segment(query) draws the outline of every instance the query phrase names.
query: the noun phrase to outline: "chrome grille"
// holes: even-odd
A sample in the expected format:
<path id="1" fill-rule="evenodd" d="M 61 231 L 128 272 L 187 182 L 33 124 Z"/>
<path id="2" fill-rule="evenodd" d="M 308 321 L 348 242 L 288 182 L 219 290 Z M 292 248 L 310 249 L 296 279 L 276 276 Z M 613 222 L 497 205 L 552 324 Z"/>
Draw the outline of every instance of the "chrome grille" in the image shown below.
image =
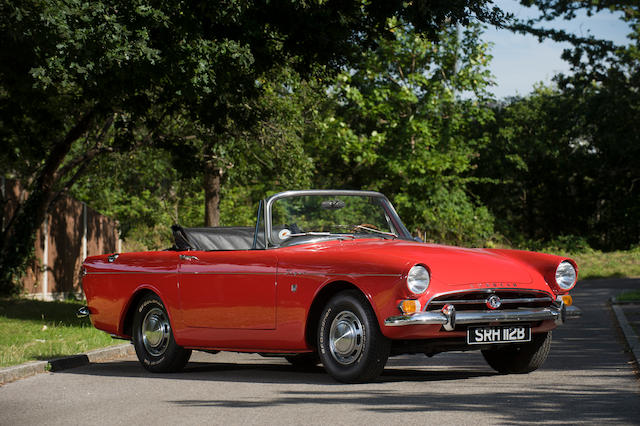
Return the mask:
<path id="1" fill-rule="evenodd" d="M 553 299 L 548 293 L 540 291 L 506 290 L 474 290 L 442 294 L 435 297 L 430 300 L 427 305 L 426 310 L 431 311 L 441 310 L 443 306 L 447 304 L 454 305 L 457 311 L 472 310 L 487 310 L 487 300 L 493 295 L 498 296 L 502 303 L 500 309 L 506 309 L 547 307 L 552 304 Z"/>

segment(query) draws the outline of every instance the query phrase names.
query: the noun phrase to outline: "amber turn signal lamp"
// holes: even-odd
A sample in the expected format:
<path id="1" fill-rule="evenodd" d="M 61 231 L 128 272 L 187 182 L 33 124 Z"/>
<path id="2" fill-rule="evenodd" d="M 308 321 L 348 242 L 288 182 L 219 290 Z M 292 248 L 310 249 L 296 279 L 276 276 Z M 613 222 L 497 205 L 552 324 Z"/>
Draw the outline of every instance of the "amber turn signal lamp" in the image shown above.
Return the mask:
<path id="1" fill-rule="evenodd" d="M 567 294 L 561 296 L 564 304 L 567 306 L 571 306 L 573 302 L 572 298 L 573 297 Z"/>
<path id="2" fill-rule="evenodd" d="M 405 314 L 410 314 L 415 313 L 420 311 L 421 306 L 419 301 L 417 300 L 404 300 L 400 303 L 399 307 L 401 311 Z"/>

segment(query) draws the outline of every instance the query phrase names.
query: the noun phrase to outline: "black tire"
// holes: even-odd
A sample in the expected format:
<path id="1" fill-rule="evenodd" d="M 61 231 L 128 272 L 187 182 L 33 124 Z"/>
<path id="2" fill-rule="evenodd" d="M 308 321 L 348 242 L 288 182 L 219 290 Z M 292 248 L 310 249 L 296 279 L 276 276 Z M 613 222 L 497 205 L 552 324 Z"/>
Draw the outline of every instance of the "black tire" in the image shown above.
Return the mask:
<path id="1" fill-rule="evenodd" d="M 493 350 L 483 350 L 482 353 L 486 361 L 493 369 L 502 374 L 525 374 L 534 371 L 543 365 L 549 353 L 552 339 L 552 332 L 546 332 L 533 335 L 531 342 L 513 345 L 512 347 Z"/>
<path id="2" fill-rule="evenodd" d="M 328 301 L 320 317 L 318 328 L 318 351 L 320 359 L 326 371 L 337 381 L 348 383 L 359 383 L 373 380 L 382 372 L 389 356 L 391 343 L 380 331 L 376 317 L 367 299 L 359 291 L 345 291 L 337 294 Z"/>
<path id="3" fill-rule="evenodd" d="M 178 346 L 175 341 L 166 309 L 159 297 L 154 294 L 144 297 L 140 302 L 134 315 L 133 332 L 133 340 L 136 353 L 141 364 L 149 371 L 162 373 L 169 372 L 176 372 L 182 370 L 187 363 L 191 355 L 191 351 Z"/>
<path id="4" fill-rule="evenodd" d="M 317 367 L 320 363 L 320 359 L 317 353 L 313 352 L 314 353 L 305 353 L 287 356 L 285 358 L 296 370 L 303 371 L 312 370 Z"/>

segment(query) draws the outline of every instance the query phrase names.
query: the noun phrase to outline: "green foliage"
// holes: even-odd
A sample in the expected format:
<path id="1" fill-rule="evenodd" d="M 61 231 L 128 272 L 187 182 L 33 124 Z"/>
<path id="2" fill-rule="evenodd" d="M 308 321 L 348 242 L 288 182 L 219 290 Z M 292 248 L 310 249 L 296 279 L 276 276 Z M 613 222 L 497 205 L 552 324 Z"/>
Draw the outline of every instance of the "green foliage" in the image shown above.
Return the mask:
<path id="1" fill-rule="evenodd" d="M 0 161 L 6 173 L 28 185 L 29 195 L 21 204 L 0 235 L 0 293 L 15 291 L 14 279 L 29 259 L 28 254 L 33 248 L 35 232 L 45 217 L 47 208 L 60 192 L 68 190 L 96 156 L 110 152 L 123 152 L 135 148 L 135 142 L 144 141 L 139 135 L 151 135 L 165 116 L 170 115 L 178 108 L 188 106 L 195 115 L 206 105 L 220 104 L 221 93 L 229 93 L 231 82 L 220 78 L 219 69 L 233 73 L 233 93 L 237 93 L 238 84 L 254 88 L 254 62 L 245 46 L 226 39 L 215 42 L 205 36 L 202 25 L 207 21 L 202 9 L 183 6 L 180 10 L 169 4 L 152 6 L 143 2 L 49 1 L 3 2 L 0 6 L 0 133 L 5 148 L 0 153 Z M 243 111 L 241 106 L 207 118 L 212 124 Z M 245 91 L 225 104 L 243 105 L 241 101 L 251 91 Z"/>
<path id="2" fill-rule="evenodd" d="M 202 222 L 202 204 L 201 183 L 195 178 L 179 179 L 177 171 L 172 166 L 171 156 L 165 151 L 155 148 L 143 148 L 126 153 L 116 153 L 95 161 L 92 171 L 77 182 L 72 191 L 72 195 L 79 200 L 88 202 L 93 208 L 118 221 L 121 238 L 137 240 L 145 248 L 165 248 L 171 245 L 171 237 L 169 226 L 173 223 L 181 223 L 187 226 L 199 226 Z"/>
<path id="3" fill-rule="evenodd" d="M 623 292 L 616 297 L 615 300 L 617 302 L 640 302 L 640 290 L 629 290 L 624 292 Z"/>
<path id="4" fill-rule="evenodd" d="M 474 130 L 478 125 L 491 120 L 491 111 L 484 106 L 487 96 L 485 89 L 489 82 L 487 45 L 479 41 L 479 27 L 471 27 L 458 33 L 455 29 L 443 32 L 438 43 L 431 42 L 411 29 L 393 22 L 394 40 L 381 39 L 378 48 L 363 55 L 354 71 L 340 74 L 331 89 L 326 89 L 319 79 L 302 80 L 290 67 L 277 70 L 260 80 L 263 94 L 249 104 L 257 119 L 254 126 L 242 127 L 235 121 L 227 122 L 224 133 L 217 134 L 199 122 L 189 120 L 185 114 L 159 127 L 158 151 L 142 153 L 139 161 L 121 160 L 105 174 L 130 173 L 128 179 L 91 178 L 104 189 L 84 191 L 88 196 L 107 192 L 122 205 L 117 208 L 121 223 L 137 224 L 145 246 L 154 247 L 165 238 L 156 236 L 160 224 L 178 220 L 186 225 L 202 225 L 202 172 L 212 158 L 224 169 L 220 205 L 221 225 L 251 225 L 255 219 L 256 199 L 281 190 L 314 187 L 341 187 L 379 190 L 391 196 L 401 215 L 413 231 L 433 241 L 480 245 L 492 236 L 492 218 L 487 209 L 477 204 L 467 189 L 475 150 L 488 141 Z M 172 190 L 186 200 L 184 211 L 170 215 L 176 200 L 168 195 L 173 185 L 192 189 L 192 193 Z M 197 211 L 195 223 L 182 220 L 188 211 Z M 126 191 L 116 188 L 121 182 L 134 181 L 139 185 L 125 185 Z M 143 161 L 149 162 L 145 176 L 139 176 Z"/>
<path id="5" fill-rule="evenodd" d="M 475 190 L 497 218 L 497 230 L 518 246 L 525 240 L 549 241 L 564 235 L 580 235 L 587 239 L 590 246 L 602 249 L 628 248 L 640 241 L 640 195 L 638 186 L 633 184 L 640 176 L 637 161 L 640 155 L 636 122 L 631 117 L 640 105 L 634 100 L 611 94 L 608 86 L 598 86 L 577 96 L 574 92 L 561 92 L 541 87 L 527 98 L 516 99 L 496 110 L 493 143 L 481 150 L 477 175 L 495 182 L 476 186 Z"/>
<path id="6" fill-rule="evenodd" d="M 487 210 L 476 205 L 466 190 L 475 150 L 487 142 L 482 135 L 475 138 L 466 138 L 474 127 L 491 120 L 491 111 L 482 106 L 488 96 L 486 89 L 489 82 L 487 45 L 479 42 L 480 28 L 472 25 L 459 34 L 455 28 L 442 31 L 437 44 L 417 34 L 410 25 L 392 19 L 388 24 L 394 34 L 394 38 L 380 40 L 377 48 L 363 54 L 356 68 L 340 74 L 331 92 L 330 104 L 326 106 L 319 133 L 309 149 L 316 160 L 316 175 L 313 181 L 320 187 L 335 187 L 379 190 L 391 197 L 410 229 L 431 240 L 455 243 L 480 243 L 492 234 L 491 218 Z"/>

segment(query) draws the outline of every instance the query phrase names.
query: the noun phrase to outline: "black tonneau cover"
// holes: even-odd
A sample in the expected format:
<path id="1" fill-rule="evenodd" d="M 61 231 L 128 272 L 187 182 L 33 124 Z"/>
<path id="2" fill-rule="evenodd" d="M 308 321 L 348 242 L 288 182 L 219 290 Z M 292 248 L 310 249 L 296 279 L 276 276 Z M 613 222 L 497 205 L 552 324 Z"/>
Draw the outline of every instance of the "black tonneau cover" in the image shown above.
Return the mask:
<path id="1" fill-rule="evenodd" d="M 181 250 L 249 250 L 253 248 L 255 231 L 253 227 L 208 227 L 188 228 L 173 224 L 172 229 L 174 235 L 175 245 L 176 249 Z M 261 240 L 257 245 L 261 248 Z"/>

